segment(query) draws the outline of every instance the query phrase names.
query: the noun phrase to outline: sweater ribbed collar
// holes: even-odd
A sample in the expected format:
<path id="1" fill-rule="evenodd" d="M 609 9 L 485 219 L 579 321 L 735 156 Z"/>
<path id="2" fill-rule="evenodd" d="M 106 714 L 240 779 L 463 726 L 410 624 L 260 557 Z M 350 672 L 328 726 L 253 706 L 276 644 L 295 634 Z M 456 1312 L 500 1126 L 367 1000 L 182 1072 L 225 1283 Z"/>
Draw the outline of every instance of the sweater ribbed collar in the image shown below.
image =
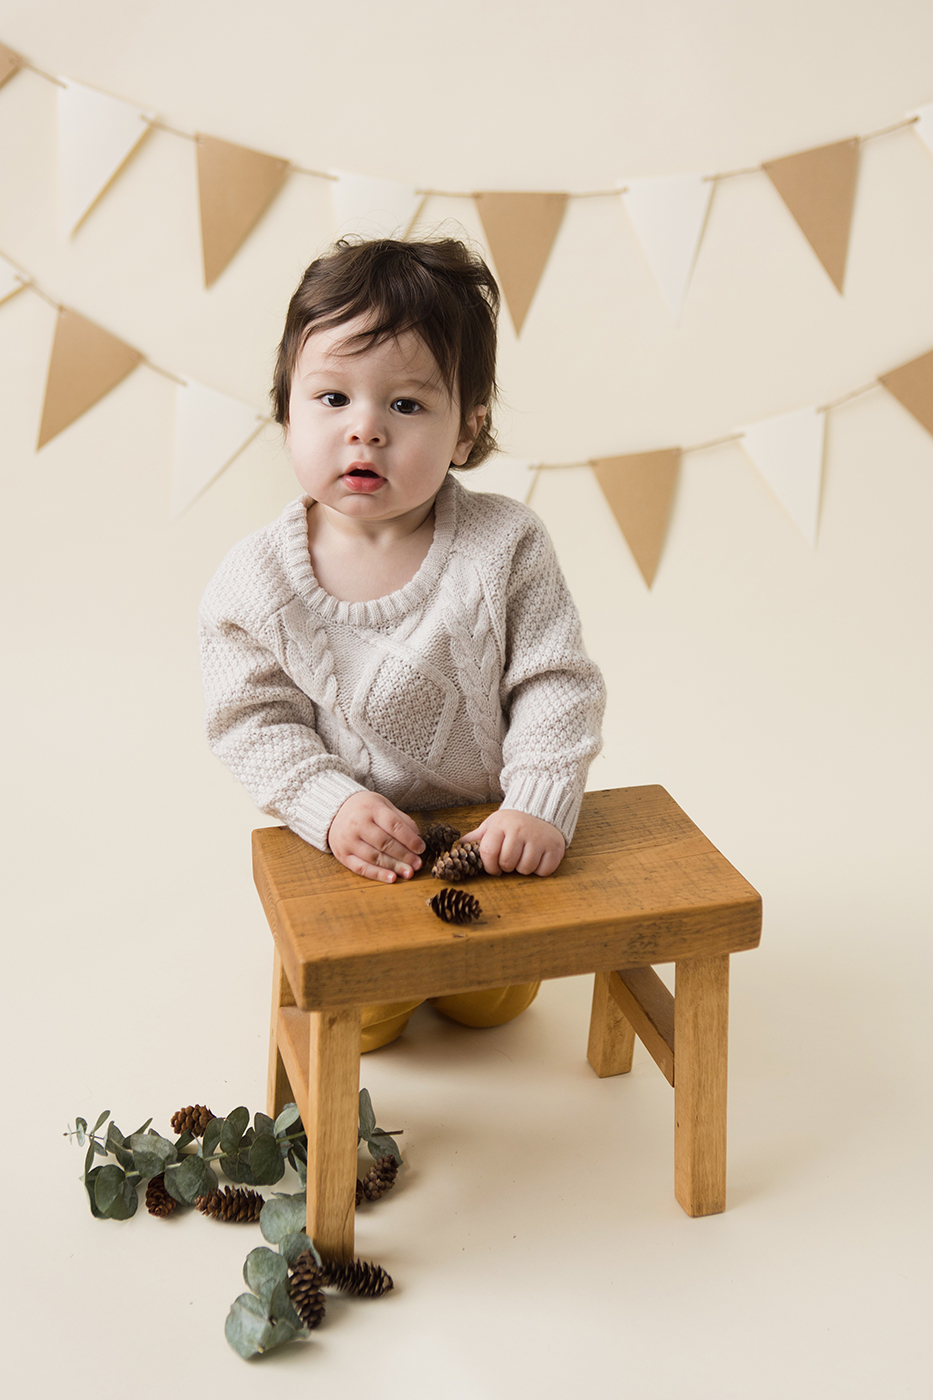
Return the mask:
<path id="1" fill-rule="evenodd" d="M 445 565 L 456 528 L 458 510 L 463 489 L 456 479 L 448 474 L 435 500 L 434 536 L 429 551 L 415 576 L 402 588 L 384 597 L 366 602 L 349 602 L 334 598 L 321 587 L 313 572 L 308 548 L 306 509 L 314 500 L 305 494 L 288 504 L 280 518 L 285 568 L 297 595 L 320 616 L 327 620 L 359 627 L 376 627 L 390 623 L 396 623 L 422 605 L 435 588 Z"/>

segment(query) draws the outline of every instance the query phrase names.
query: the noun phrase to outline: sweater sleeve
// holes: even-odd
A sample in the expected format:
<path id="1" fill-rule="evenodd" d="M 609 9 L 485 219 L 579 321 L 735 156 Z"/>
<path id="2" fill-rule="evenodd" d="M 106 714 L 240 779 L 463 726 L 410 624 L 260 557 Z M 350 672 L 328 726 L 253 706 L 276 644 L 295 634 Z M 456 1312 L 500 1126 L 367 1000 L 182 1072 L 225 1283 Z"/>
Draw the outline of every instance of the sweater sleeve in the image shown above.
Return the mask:
<path id="1" fill-rule="evenodd" d="M 584 652 L 579 618 L 546 531 L 535 518 L 533 527 L 523 535 L 512 558 L 506 605 L 506 653 L 500 700 L 509 725 L 503 745 L 503 808 L 527 812 L 554 824 L 570 843 L 582 801 L 589 764 L 601 746 L 601 722 L 605 706 L 605 687 L 599 670 Z"/>
<path id="2" fill-rule="evenodd" d="M 201 665 L 206 706 L 206 735 L 211 748 L 246 789 L 261 811 L 280 820 L 311 845 L 326 851 L 329 825 L 342 803 L 355 792 L 364 790 L 339 757 L 327 751 L 317 732 L 314 704 L 280 667 L 274 656 L 243 628 L 227 620 L 217 620 L 203 607 L 200 620 Z"/>

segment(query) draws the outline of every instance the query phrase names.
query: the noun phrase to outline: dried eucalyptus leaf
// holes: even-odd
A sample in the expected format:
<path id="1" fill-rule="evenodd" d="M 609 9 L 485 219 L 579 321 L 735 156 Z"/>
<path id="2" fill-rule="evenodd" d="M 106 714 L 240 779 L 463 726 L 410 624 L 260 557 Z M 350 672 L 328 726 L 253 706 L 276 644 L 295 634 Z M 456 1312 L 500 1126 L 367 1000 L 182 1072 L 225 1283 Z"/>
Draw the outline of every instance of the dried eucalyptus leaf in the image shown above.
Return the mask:
<path id="1" fill-rule="evenodd" d="M 307 1212 L 306 1194 L 302 1192 L 293 1195 L 277 1194 L 266 1200 L 260 1214 L 260 1227 L 264 1238 L 272 1244 L 278 1244 L 288 1235 L 304 1230 Z"/>
<path id="2" fill-rule="evenodd" d="M 233 1156 L 236 1152 L 243 1137 L 249 1122 L 249 1112 L 247 1108 L 242 1106 L 237 1108 L 224 1119 L 220 1141 L 221 1148 L 225 1155 Z"/>
<path id="3" fill-rule="evenodd" d="M 125 1180 L 121 1191 L 114 1201 L 108 1213 L 108 1219 L 123 1220 L 131 1218 L 137 1211 L 139 1200 L 136 1181 Z"/>
<path id="4" fill-rule="evenodd" d="M 212 1156 L 219 1146 L 225 1119 L 214 1118 L 209 1122 L 202 1138 L 201 1154 L 206 1158 Z"/>
<path id="5" fill-rule="evenodd" d="M 86 1139 L 87 1125 L 87 1121 L 81 1117 L 77 1117 L 75 1121 L 75 1132 L 79 1146 L 84 1146 Z"/>
<path id="6" fill-rule="evenodd" d="M 242 1357 L 246 1359 L 263 1352 L 266 1348 L 273 1331 L 266 1312 L 257 1298 L 251 1292 L 239 1296 L 232 1305 L 225 1322 L 225 1336 L 231 1347 Z"/>
<path id="7" fill-rule="evenodd" d="M 280 1136 L 286 1132 L 300 1117 L 299 1109 L 295 1103 L 291 1103 L 286 1105 L 275 1120 L 273 1129 L 276 1136 Z"/>
<path id="8" fill-rule="evenodd" d="M 377 1161 L 382 1157 L 388 1155 L 392 1157 L 398 1165 L 402 1165 L 401 1153 L 392 1137 L 377 1129 L 367 1140 L 367 1146 L 371 1156 Z"/>
<path id="9" fill-rule="evenodd" d="M 93 1217 L 99 1219 L 105 1218 L 98 1208 L 96 1202 L 96 1182 L 103 1167 L 98 1167 L 85 1174 L 85 1185 L 89 1200 L 90 1209 Z"/>
<path id="10" fill-rule="evenodd" d="M 258 1184 L 250 1166 L 248 1151 L 240 1151 L 230 1157 L 225 1156 L 220 1159 L 220 1166 L 225 1175 L 234 1183 L 251 1186 Z"/>
<path id="11" fill-rule="evenodd" d="M 173 1143 L 176 1152 L 176 1156 L 180 1156 L 185 1148 L 195 1139 L 195 1135 L 189 1130 L 185 1130 Z"/>
<path id="12" fill-rule="evenodd" d="M 249 1150 L 249 1166 L 257 1184 L 273 1184 L 280 1180 L 284 1174 L 284 1162 L 276 1140 L 270 1132 L 257 1134 Z"/>
<path id="13" fill-rule="evenodd" d="M 297 1156 L 296 1170 L 299 1180 L 302 1187 L 306 1187 L 307 1183 L 307 1160 L 306 1156 Z"/>
<path id="14" fill-rule="evenodd" d="M 265 1113 L 258 1111 L 254 1115 L 254 1127 L 256 1134 L 268 1133 L 273 1134 L 274 1130 L 274 1124 L 272 1119 Z"/>
<path id="15" fill-rule="evenodd" d="M 287 1235 L 279 1242 L 279 1251 L 286 1261 L 289 1267 L 293 1267 L 300 1255 L 309 1251 L 319 1267 L 322 1263 L 322 1259 L 309 1236 L 303 1231 L 298 1231 Z"/>
<path id="16" fill-rule="evenodd" d="M 198 1197 L 206 1195 L 217 1187 L 217 1180 L 209 1164 L 196 1156 L 189 1156 L 184 1158 L 179 1166 L 165 1175 L 166 1184 L 170 1194 L 184 1204 L 194 1204 Z"/>
<path id="17" fill-rule="evenodd" d="M 368 1139 L 376 1127 L 376 1121 L 369 1091 L 365 1088 L 360 1090 L 359 1097 L 359 1138 Z"/>
<path id="18" fill-rule="evenodd" d="M 145 1180 L 159 1174 L 169 1165 L 177 1161 L 178 1155 L 173 1143 L 155 1133 L 133 1134 L 130 1143 L 136 1169 Z"/>
<path id="19" fill-rule="evenodd" d="M 125 1139 L 115 1123 L 112 1120 L 108 1125 L 105 1139 L 108 1147 L 111 1151 L 115 1151 L 116 1147 L 124 1145 Z"/>
<path id="20" fill-rule="evenodd" d="M 123 1186 L 126 1180 L 126 1176 L 123 1170 L 115 1164 L 111 1163 L 100 1168 L 95 1185 L 95 1201 L 102 1216 L 108 1217 L 115 1201 L 122 1195 Z"/>
<path id="21" fill-rule="evenodd" d="M 94 1144 L 90 1143 L 86 1154 L 84 1168 L 84 1177 L 86 1182 L 92 1167 L 95 1154 L 94 1149 Z"/>
<path id="22" fill-rule="evenodd" d="M 110 1114 L 110 1110 L 105 1110 L 100 1114 L 91 1131 L 96 1133 L 101 1126 L 106 1121 Z"/>
<path id="23" fill-rule="evenodd" d="M 278 1345 L 290 1341 L 295 1337 L 297 1330 L 290 1322 L 283 1318 L 276 1321 L 272 1327 L 264 1348 L 267 1351 Z M 299 1327 L 301 1326 L 299 1318 Z"/>
<path id="24" fill-rule="evenodd" d="M 143 1134 L 148 1130 L 152 1122 L 152 1118 L 150 1117 L 137 1129 L 135 1133 L 130 1135 L 130 1137 Z"/>
<path id="25" fill-rule="evenodd" d="M 270 1301 L 270 1313 L 278 1321 L 285 1322 L 296 1331 L 303 1329 L 303 1324 L 292 1303 L 286 1281 L 280 1280 L 273 1289 Z"/>
<path id="26" fill-rule="evenodd" d="M 258 1295 L 263 1284 L 269 1280 L 273 1285 L 287 1278 L 287 1262 L 280 1254 L 269 1248 L 263 1246 L 255 1248 L 247 1255 L 243 1269 L 244 1280 L 249 1288 Z"/>

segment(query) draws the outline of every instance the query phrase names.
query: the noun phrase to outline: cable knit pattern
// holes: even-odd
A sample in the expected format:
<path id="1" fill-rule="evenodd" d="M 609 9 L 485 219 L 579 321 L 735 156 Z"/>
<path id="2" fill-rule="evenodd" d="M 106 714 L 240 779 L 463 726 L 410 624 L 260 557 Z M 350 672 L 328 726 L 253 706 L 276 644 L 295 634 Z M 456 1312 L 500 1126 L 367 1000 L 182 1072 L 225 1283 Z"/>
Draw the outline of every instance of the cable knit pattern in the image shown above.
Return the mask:
<path id="1" fill-rule="evenodd" d="M 208 741 L 262 809 L 323 850 L 332 817 L 348 796 L 362 788 L 374 789 L 402 808 L 430 808 L 461 801 L 495 801 L 550 821 L 571 840 L 590 762 L 597 749 L 605 692 L 599 672 L 582 650 L 578 618 L 544 527 L 530 510 L 504 497 L 468 492 L 450 476 L 436 499 L 434 541 L 418 573 L 402 590 L 367 603 L 347 603 L 324 593 L 313 574 L 307 546 L 305 497 L 289 503 L 279 519 L 231 549 L 205 593 L 201 609 L 201 643 Z"/>

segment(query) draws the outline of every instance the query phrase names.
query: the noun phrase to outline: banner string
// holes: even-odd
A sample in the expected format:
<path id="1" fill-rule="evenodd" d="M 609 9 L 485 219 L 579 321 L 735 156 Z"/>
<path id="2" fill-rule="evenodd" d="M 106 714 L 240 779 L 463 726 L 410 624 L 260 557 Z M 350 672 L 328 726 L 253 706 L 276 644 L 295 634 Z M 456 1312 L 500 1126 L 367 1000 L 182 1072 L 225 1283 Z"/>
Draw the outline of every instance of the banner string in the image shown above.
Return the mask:
<path id="1" fill-rule="evenodd" d="M 898 122 L 864 135 L 853 138 L 861 144 L 866 142 L 892 133 L 905 128 L 916 123 L 920 119 L 916 114 Z M 703 176 L 704 181 L 719 181 L 747 174 L 762 172 L 766 166 L 762 163 L 756 166 L 739 168 L 732 170 Z"/>

